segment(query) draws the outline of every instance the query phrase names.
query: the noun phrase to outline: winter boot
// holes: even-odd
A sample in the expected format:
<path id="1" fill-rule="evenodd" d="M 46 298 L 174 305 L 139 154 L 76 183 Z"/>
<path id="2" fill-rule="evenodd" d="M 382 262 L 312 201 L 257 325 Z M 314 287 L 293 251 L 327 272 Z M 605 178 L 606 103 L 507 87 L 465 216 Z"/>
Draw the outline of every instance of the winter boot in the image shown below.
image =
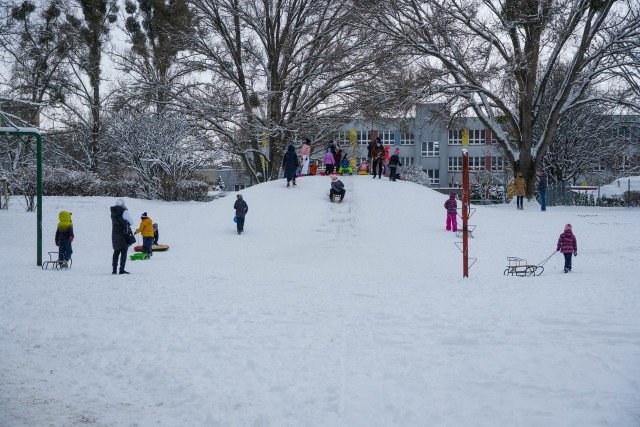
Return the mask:
<path id="1" fill-rule="evenodd" d="M 290 187 L 290 183 L 288 181 L 286 187 L 289 188 Z"/>
<path id="2" fill-rule="evenodd" d="M 296 186 L 296 182 L 294 180 L 293 182 L 293 186 Z"/>
<path id="3" fill-rule="evenodd" d="M 124 270 L 120 270 L 119 273 L 120 274 L 130 274 L 130 273 Z"/>

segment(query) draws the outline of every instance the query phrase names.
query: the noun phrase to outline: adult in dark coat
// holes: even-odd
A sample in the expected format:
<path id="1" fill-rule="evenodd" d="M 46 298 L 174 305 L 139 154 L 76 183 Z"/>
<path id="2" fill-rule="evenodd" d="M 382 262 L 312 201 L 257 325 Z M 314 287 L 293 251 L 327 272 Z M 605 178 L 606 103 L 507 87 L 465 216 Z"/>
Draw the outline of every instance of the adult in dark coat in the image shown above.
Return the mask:
<path id="1" fill-rule="evenodd" d="M 541 211 L 546 211 L 546 195 L 548 182 L 546 173 L 542 170 L 537 172 L 538 177 L 537 191 L 538 189 L 539 194 L 541 207 Z"/>
<path id="2" fill-rule="evenodd" d="M 240 234 L 243 232 L 244 227 L 245 217 L 248 211 L 248 205 L 244 200 L 242 195 L 238 193 L 237 199 L 234 205 L 237 227 L 237 233 Z"/>
<path id="3" fill-rule="evenodd" d="M 293 186 L 296 186 L 296 170 L 298 166 L 298 159 L 293 145 L 289 145 L 288 149 L 283 158 L 282 168 L 283 168 L 285 178 L 287 179 L 287 187 L 289 187 L 292 180 L 293 182 Z"/>
<path id="4" fill-rule="evenodd" d="M 116 274 L 118 271 L 118 259 L 120 259 L 120 265 L 119 274 L 129 274 L 125 269 L 128 248 L 129 246 L 125 236 L 132 222 L 132 220 L 122 199 L 118 199 L 115 206 L 111 206 L 112 234 L 112 244 L 114 251 L 112 261 L 112 274 Z"/>

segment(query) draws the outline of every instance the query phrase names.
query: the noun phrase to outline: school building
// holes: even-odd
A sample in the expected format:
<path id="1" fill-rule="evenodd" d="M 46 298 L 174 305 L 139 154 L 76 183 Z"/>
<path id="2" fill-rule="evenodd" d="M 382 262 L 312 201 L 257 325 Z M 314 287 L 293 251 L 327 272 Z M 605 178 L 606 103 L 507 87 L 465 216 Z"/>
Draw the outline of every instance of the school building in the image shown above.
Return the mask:
<path id="1" fill-rule="evenodd" d="M 433 188 L 458 188 L 462 181 L 462 146 L 463 128 L 468 129 L 468 147 L 470 173 L 484 172 L 497 183 L 508 182 L 512 177 L 509 164 L 503 153 L 502 149 L 492 137 L 492 132 L 475 117 L 468 117 L 450 121 L 450 117 L 441 117 L 443 109 L 442 104 L 418 104 L 415 108 L 415 117 L 404 119 L 391 119 L 377 122 L 354 120 L 342 127 L 336 138 L 339 147 L 359 164 L 367 158 L 367 145 L 378 136 L 384 146 L 389 146 L 392 154 L 397 146 L 400 150 L 401 164 L 406 165 L 419 164 L 429 177 Z M 613 133 L 624 132 L 627 138 L 638 140 L 637 133 L 631 132 L 628 127 L 615 129 Z M 636 125 L 633 129 L 637 132 L 640 127 L 640 117 L 634 117 Z M 602 165 L 594 164 L 593 171 L 604 170 Z"/>

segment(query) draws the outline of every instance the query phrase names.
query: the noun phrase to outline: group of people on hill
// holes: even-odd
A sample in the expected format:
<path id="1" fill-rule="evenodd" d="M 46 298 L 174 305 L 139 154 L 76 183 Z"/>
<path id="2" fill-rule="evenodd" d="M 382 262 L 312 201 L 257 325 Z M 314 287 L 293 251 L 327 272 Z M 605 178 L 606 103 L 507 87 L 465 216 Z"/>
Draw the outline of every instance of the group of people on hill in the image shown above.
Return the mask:
<path id="1" fill-rule="evenodd" d="M 114 250 L 112 258 L 112 274 L 131 274 L 125 268 L 128 248 L 135 242 L 135 235 L 139 233 L 142 237 L 142 252 L 150 258 L 153 254 L 153 245 L 158 243 L 159 235 L 158 224 L 154 223 L 146 212 L 141 213 L 140 224 L 137 229 L 133 233 L 131 227 L 135 224 L 127 208 L 123 199 L 117 199 L 115 205 L 110 208 L 112 224 L 112 246 Z"/>
<path id="2" fill-rule="evenodd" d="M 389 180 L 396 181 L 399 177 L 397 170 L 402 166 L 399 155 L 400 149 L 396 148 L 393 155 L 389 156 L 379 137 L 378 137 L 367 146 L 368 157 L 357 168 L 358 174 L 367 174 L 371 172 L 374 178 L 380 178 L 386 173 L 387 165 L 389 172 Z M 287 187 L 296 186 L 296 176 L 316 175 L 318 166 L 316 161 L 311 165 L 311 140 L 307 137 L 300 150 L 300 157 L 296 153 L 294 145 L 289 145 L 283 157 L 282 170 L 287 182 Z M 354 172 L 346 153 L 336 145 L 335 141 L 331 140 L 328 145 L 321 161 L 325 168 L 325 175 L 330 175 L 334 173 L 344 173 L 353 174 Z"/>

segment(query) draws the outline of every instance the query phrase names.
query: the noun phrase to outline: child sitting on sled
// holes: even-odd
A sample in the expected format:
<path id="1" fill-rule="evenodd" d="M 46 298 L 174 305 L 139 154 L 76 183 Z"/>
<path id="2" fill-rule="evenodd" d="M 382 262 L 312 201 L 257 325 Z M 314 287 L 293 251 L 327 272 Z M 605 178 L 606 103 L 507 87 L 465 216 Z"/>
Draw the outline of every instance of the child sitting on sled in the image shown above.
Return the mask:
<path id="1" fill-rule="evenodd" d="M 340 203 L 342 201 L 346 192 L 344 185 L 341 180 L 339 180 L 337 176 L 332 174 L 331 177 L 331 186 L 329 195 L 332 202 L 335 198 L 339 198 Z"/>

